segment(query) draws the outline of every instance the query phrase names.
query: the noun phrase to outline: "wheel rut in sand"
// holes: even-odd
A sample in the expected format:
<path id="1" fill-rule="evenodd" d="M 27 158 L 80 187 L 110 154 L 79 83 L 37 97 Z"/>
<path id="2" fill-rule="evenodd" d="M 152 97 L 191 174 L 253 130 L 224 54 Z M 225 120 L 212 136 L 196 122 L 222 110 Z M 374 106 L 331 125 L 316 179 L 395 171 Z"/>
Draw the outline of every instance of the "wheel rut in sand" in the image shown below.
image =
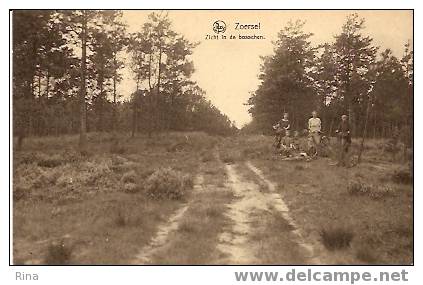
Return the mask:
<path id="1" fill-rule="evenodd" d="M 159 226 L 156 234 L 147 245 L 142 248 L 136 256 L 132 263 L 133 264 L 148 264 L 153 263 L 154 255 L 164 249 L 170 243 L 169 236 L 177 230 L 184 215 L 187 211 L 189 207 L 189 204 L 184 204 L 179 208 L 178 208 L 168 220 L 164 223 Z M 194 181 L 193 192 L 200 192 L 203 190 L 204 178 L 202 174 L 198 174 Z"/>
<path id="2" fill-rule="evenodd" d="M 167 222 L 159 226 L 157 233 L 149 243 L 149 244 L 142 248 L 139 252 L 136 257 L 131 264 L 147 264 L 151 263 L 151 259 L 154 254 L 161 249 L 166 246 L 168 240 L 168 236 L 178 228 L 180 220 L 188 208 L 186 204 L 181 207 L 171 216 Z"/>
<path id="3" fill-rule="evenodd" d="M 300 231 L 289 214 L 289 209 L 278 193 L 275 193 L 275 185 L 269 181 L 265 179 L 261 171 L 248 162 L 245 164 L 267 187 L 266 191 L 262 191 L 263 186 L 245 179 L 238 172 L 234 165 L 226 165 L 226 169 L 228 178 L 227 187 L 231 189 L 234 193 L 235 198 L 232 203 L 228 205 L 228 210 L 226 215 L 232 222 L 232 226 L 224 230 L 219 237 L 219 243 L 216 248 L 223 253 L 223 258 L 217 262 L 220 264 L 261 264 L 263 261 L 256 255 L 260 250 L 260 241 L 256 235 L 265 237 L 266 233 L 257 232 L 255 225 L 261 222 L 260 220 L 264 213 L 275 212 L 290 225 L 292 230 L 286 233 L 282 233 L 278 238 L 287 240 L 287 245 L 291 244 L 299 248 L 304 260 L 311 264 L 320 264 L 320 260 L 316 257 L 312 246 L 305 242 Z M 294 251 L 289 245 L 278 251 Z M 281 263 L 289 263 L 290 261 L 281 257 Z"/>
<path id="4" fill-rule="evenodd" d="M 255 257 L 254 252 L 249 245 L 249 234 L 252 230 L 250 226 L 250 213 L 257 207 L 263 208 L 263 204 L 258 203 L 256 195 L 258 191 L 257 186 L 252 183 L 244 182 L 240 179 L 236 171 L 232 165 L 226 165 L 226 169 L 228 177 L 227 187 L 232 189 L 234 193 L 234 201 L 228 206 L 228 210 L 226 216 L 233 222 L 231 228 L 223 232 L 218 238 L 219 242 L 217 249 L 223 253 L 225 257 L 218 261 L 218 263 L 227 264 L 251 264 L 257 261 Z"/>
<path id="5" fill-rule="evenodd" d="M 265 178 L 261 170 L 254 166 L 251 162 L 247 161 L 246 166 L 259 177 L 261 181 L 265 183 L 270 193 L 268 193 L 272 205 L 282 216 L 289 224 L 293 230 L 291 231 L 294 236 L 294 242 L 299 246 L 304 249 L 306 257 L 311 264 L 322 264 L 322 260 L 316 253 L 316 251 L 313 245 L 305 240 L 303 236 L 304 236 L 301 230 L 290 215 L 288 206 L 286 204 L 283 200 L 280 194 L 276 193 L 276 185 L 270 181 Z"/>

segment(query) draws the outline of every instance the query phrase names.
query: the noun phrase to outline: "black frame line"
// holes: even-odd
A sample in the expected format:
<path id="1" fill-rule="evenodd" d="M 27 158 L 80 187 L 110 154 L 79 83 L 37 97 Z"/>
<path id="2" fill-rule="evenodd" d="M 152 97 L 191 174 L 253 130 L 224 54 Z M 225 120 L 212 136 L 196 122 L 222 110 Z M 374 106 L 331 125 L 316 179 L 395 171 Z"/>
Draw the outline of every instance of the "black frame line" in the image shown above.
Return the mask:
<path id="1" fill-rule="evenodd" d="M 11 146 L 11 138 L 13 140 L 13 136 L 11 126 L 11 109 L 13 96 L 11 90 L 11 77 L 13 81 L 13 74 L 11 74 L 11 67 L 13 44 L 11 41 L 11 33 L 13 33 L 11 22 L 12 12 L 21 10 L 34 11 L 63 10 L 61 11 L 78 10 L 110 10 L 133 11 L 155 11 L 159 10 L 168 11 L 252 11 L 412 11 L 413 43 L 412 42 L 413 54 L 413 72 L 414 70 L 414 42 L 415 34 L 414 30 L 415 26 L 414 21 L 414 8 L 405 9 L 385 9 L 377 8 L 373 9 L 369 8 L 365 9 L 315 9 L 231 9 L 218 9 L 214 8 L 210 9 L 136 9 L 91 9 L 33 9 L 15 9 L 11 8 L 9 11 L 9 232 L 9 267 L 67 267 L 92 266 L 96 267 L 113 266 L 147 266 L 145 267 L 154 266 L 166 267 L 169 266 L 208 266 L 206 267 L 225 266 L 235 267 L 240 266 L 269 266 L 298 267 L 331 267 L 335 266 L 376 267 L 396 267 L 400 266 L 407 267 L 414 267 L 415 255 L 415 248 L 414 244 L 415 240 L 415 203 L 414 164 L 415 159 L 414 152 L 415 139 L 414 134 L 414 84 L 414 75 L 413 78 L 412 115 L 413 115 L 412 138 L 413 143 L 412 170 L 413 212 L 412 224 L 413 226 L 413 238 L 412 245 L 413 249 L 412 264 L 336 264 L 331 265 L 323 264 L 316 265 L 294 264 L 262 264 L 258 265 L 252 264 L 239 264 L 212 265 L 206 264 L 202 265 L 186 264 L 165 265 L 161 264 L 134 265 L 112 264 L 81 264 L 59 265 L 38 264 L 34 265 L 16 265 L 11 262 L 11 212 L 14 210 L 11 207 L 11 191 L 14 191 L 11 187 L 11 171 L 13 164 L 11 160 L 11 149 L 13 153 L 13 141 Z"/>

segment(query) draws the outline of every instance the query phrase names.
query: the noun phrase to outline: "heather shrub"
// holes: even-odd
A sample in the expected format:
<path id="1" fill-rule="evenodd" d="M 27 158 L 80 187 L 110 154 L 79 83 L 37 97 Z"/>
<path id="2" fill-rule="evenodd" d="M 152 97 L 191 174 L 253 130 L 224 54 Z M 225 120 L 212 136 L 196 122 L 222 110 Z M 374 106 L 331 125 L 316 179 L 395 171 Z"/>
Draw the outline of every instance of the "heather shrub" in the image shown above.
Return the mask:
<path id="1" fill-rule="evenodd" d="M 333 250 L 342 249 L 350 246 L 350 244 L 354 236 L 354 234 L 349 230 L 345 228 L 341 227 L 333 227 L 335 228 L 324 229 L 320 232 L 320 236 L 323 244 L 329 250 Z"/>
<path id="2" fill-rule="evenodd" d="M 126 214 L 121 210 L 118 210 L 117 214 L 115 218 L 115 225 L 119 227 L 123 227 L 127 225 L 128 223 L 128 218 Z"/>
<path id="3" fill-rule="evenodd" d="M 150 175 L 145 182 L 145 188 L 146 194 L 150 197 L 154 199 L 166 199 L 177 200 L 182 198 L 186 195 L 186 191 L 192 188 L 193 184 L 192 177 L 183 173 L 179 171 L 176 171 L 170 168 L 160 168 Z"/>
<path id="4" fill-rule="evenodd" d="M 390 197 L 395 196 L 396 193 L 394 188 L 393 188 L 388 185 L 383 185 L 375 188 L 370 194 L 370 198 L 377 200 L 386 197 Z"/>
<path id="5" fill-rule="evenodd" d="M 20 185 L 13 187 L 13 199 L 14 201 L 18 201 L 22 199 L 24 199 L 28 197 L 30 193 L 30 189 L 26 187 L 24 187 Z"/>
<path id="6" fill-rule="evenodd" d="M 135 183 L 131 183 L 131 182 L 129 183 L 125 183 L 123 187 L 124 191 L 130 193 L 134 193 L 139 191 L 140 189 L 140 187 Z"/>
<path id="7" fill-rule="evenodd" d="M 62 172 L 61 167 L 50 169 L 46 169 L 37 165 L 37 164 L 34 163 L 30 164 L 21 164 L 17 166 L 14 170 L 14 187 L 19 187 L 27 189 L 38 189 L 44 187 L 55 185 Z"/>
<path id="8" fill-rule="evenodd" d="M 73 249 L 73 248 L 69 246 L 64 244 L 63 242 L 58 242 L 60 243 L 53 243 L 49 245 L 45 259 L 45 263 L 49 265 L 64 265 L 69 264 L 71 257 Z"/>
<path id="9" fill-rule="evenodd" d="M 370 192 L 370 186 L 360 181 L 352 181 L 348 183 L 347 189 L 349 194 L 352 195 L 364 195 Z"/>
<path id="10" fill-rule="evenodd" d="M 74 182 L 74 178 L 70 175 L 66 173 L 67 174 L 63 174 L 57 179 L 56 184 L 57 186 L 61 187 L 65 187 L 72 184 Z"/>
<path id="11" fill-rule="evenodd" d="M 215 157 L 212 151 L 210 150 L 206 150 L 208 151 L 204 151 L 201 155 L 201 161 L 204 162 L 210 162 L 215 160 Z"/>
<path id="12" fill-rule="evenodd" d="M 305 169 L 303 165 L 296 165 L 294 169 L 297 171 L 301 171 Z"/>
<path id="13" fill-rule="evenodd" d="M 82 171 L 80 171 L 78 176 L 76 178 L 77 181 L 81 182 L 81 184 L 85 185 L 89 185 L 93 186 L 94 185 L 100 180 L 104 178 L 107 179 L 111 171 L 109 167 L 112 161 L 108 160 L 103 160 L 96 162 L 92 161 L 84 163 L 82 166 Z"/>
<path id="14" fill-rule="evenodd" d="M 388 185 L 379 185 L 367 184 L 360 181 L 353 181 L 348 184 L 347 189 L 347 190 L 350 195 L 357 196 L 366 196 L 374 200 L 377 200 L 382 198 L 391 196 L 395 196 L 395 189 L 394 189 Z"/>
<path id="15" fill-rule="evenodd" d="M 255 143 L 257 144 L 249 144 L 248 146 L 244 147 L 242 151 L 242 155 L 251 158 L 259 158 L 268 157 L 272 155 L 273 153 L 273 149 L 270 145 L 259 143 Z"/>
<path id="16" fill-rule="evenodd" d="M 192 144 L 188 141 L 184 141 L 180 142 L 177 142 L 173 143 L 165 149 L 169 152 L 185 151 L 185 150 L 187 151 L 193 148 Z"/>
<path id="17" fill-rule="evenodd" d="M 33 181 L 33 185 L 35 188 L 39 188 L 47 186 L 55 185 L 57 181 L 60 176 L 60 172 L 52 170 L 46 170 L 48 171 L 41 170 L 40 175 Z"/>
<path id="18" fill-rule="evenodd" d="M 402 184 L 412 184 L 413 179 L 412 176 L 411 172 L 408 170 L 396 170 L 392 175 L 392 179 L 395 183 Z"/>
<path id="19" fill-rule="evenodd" d="M 110 168 L 111 170 L 117 173 L 123 173 L 128 172 L 135 168 L 136 167 L 136 163 L 129 160 L 123 157 L 119 156 L 115 156 L 113 157 L 112 158 Z"/>
<path id="20" fill-rule="evenodd" d="M 119 141 L 120 140 L 114 139 L 111 144 L 110 147 L 110 153 L 117 154 L 124 154 L 128 152 L 128 148 Z"/>
<path id="21" fill-rule="evenodd" d="M 80 163 L 77 168 L 69 168 L 65 171 L 61 171 L 60 175 L 57 179 L 57 185 L 62 186 L 71 185 L 75 185 L 94 186 L 99 184 L 100 182 L 108 180 L 111 178 L 110 171 L 111 160 L 107 159 L 103 159 L 99 160 L 85 161 Z"/>
<path id="22" fill-rule="evenodd" d="M 67 162 L 68 163 L 73 163 L 78 162 L 81 158 L 81 154 L 73 149 L 69 149 L 69 150 L 63 152 L 62 155 L 63 161 Z"/>
<path id="23" fill-rule="evenodd" d="M 14 159 L 16 159 L 18 163 L 27 164 L 31 164 L 36 162 L 37 161 L 37 157 L 36 153 L 32 152 L 27 152 L 25 153 L 21 153 L 18 155 L 16 156 L 18 157 Z"/>
<path id="24" fill-rule="evenodd" d="M 373 249 L 368 245 L 360 245 L 356 251 L 356 257 L 363 262 L 367 263 L 368 264 L 372 264 L 376 262 L 377 260 L 377 258 Z"/>
<path id="25" fill-rule="evenodd" d="M 233 164 L 240 158 L 236 154 L 232 152 L 227 151 L 222 153 L 221 154 L 221 159 L 224 163 L 229 164 Z"/>
<path id="26" fill-rule="evenodd" d="M 38 157 L 38 163 L 37 161 L 38 166 L 49 168 L 53 168 L 58 166 L 64 163 L 64 161 L 60 154 L 56 154 L 52 155 L 48 154 L 39 154 Z"/>
<path id="27" fill-rule="evenodd" d="M 123 174 L 121 180 L 124 184 L 127 183 L 135 183 L 136 181 L 136 174 L 134 170 L 132 170 Z"/>

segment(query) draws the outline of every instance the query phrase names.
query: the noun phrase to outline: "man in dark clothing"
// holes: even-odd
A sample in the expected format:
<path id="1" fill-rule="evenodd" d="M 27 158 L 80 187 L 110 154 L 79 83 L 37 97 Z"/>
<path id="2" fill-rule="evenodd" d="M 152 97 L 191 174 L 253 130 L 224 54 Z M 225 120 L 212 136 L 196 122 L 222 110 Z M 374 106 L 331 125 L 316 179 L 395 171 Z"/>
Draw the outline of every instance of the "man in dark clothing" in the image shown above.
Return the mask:
<path id="1" fill-rule="evenodd" d="M 347 115 L 342 115 L 341 117 L 341 121 L 336 131 L 337 135 L 338 135 L 339 145 L 339 150 L 338 165 L 343 166 L 348 166 L 348 153 L 351 142 L 350 128 Z"/>

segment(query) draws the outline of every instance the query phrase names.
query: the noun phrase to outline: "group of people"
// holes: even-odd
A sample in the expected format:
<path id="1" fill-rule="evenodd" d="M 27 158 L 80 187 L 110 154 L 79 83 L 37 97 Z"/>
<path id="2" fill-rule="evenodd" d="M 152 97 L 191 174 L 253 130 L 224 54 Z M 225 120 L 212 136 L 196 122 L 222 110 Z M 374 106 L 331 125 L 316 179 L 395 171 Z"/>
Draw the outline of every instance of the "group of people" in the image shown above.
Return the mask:
<path id="1" fill-rule="evenodd" d="M 308 121 L 308 128 L 301 133 L 297 130 L 293 131 L 293 136 L 291 132 L 291 126 L 288 113 L 284 113 L 283 118 L 276 123 L 273 127 L 276 133 L 276 139 L 275 144 L 280 153 L 286 157 L 299 156 L 307 156 L 309 149 L 313 146 L 319 146 L 321 139 L 322 127 L 322 123 L 315 110 L 313 111 Z M 345 166 L 347 165 L 347 157 L 350 145 L 351 145 L 351 134 L 347 115 L 342 115 L 336 133 L 338 137 L 339 145 L 338 165 Z"/>

